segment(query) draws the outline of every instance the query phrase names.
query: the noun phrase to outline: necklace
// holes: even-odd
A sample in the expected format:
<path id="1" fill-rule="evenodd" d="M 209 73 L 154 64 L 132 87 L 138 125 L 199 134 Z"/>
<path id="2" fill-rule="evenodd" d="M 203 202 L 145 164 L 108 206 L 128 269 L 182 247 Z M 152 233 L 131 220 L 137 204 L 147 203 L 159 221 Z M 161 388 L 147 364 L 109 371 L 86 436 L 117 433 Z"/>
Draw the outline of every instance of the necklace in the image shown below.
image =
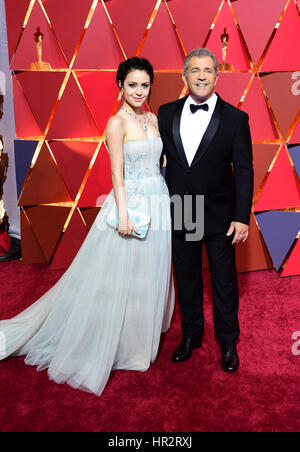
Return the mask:
<path id="1" fill-rule="evenodd" d="M 146 132 L 147 130 L 146 116 L 145 114 L 141 109 L 140 112 L 142 113 L 143 117 L 143 121 L 141 121 L 138 117 L 138 116 L 133 113 L 130 112 L 122 106 L 121 108 L 128 114 L 134 117 L 135 121 L 136 120 L 143 125 L 143 128 Z"/>

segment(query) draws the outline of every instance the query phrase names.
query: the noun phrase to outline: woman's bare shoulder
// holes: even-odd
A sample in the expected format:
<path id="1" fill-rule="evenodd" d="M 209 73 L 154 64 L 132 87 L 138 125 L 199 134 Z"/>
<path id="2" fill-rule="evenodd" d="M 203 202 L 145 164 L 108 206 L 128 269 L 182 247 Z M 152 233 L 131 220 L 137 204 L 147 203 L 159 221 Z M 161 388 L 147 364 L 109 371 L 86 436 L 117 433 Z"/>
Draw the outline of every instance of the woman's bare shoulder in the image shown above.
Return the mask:
<path id="1" fill-rule="evenodd" d="M 148 112 L 146 113 L 148 120 L 149 120 L 156 125 L 157 125 L 158 121 L 157 117 L 154 113 L 150 112 Z"/>
<path id="2" fill-rule="evenodd" d="M 118 143 L 120 143 L 124 141 L 125 131 L 125 126 L 124 119 L 121 114 L 120 116 L 117 112 L 117 114 L 111 117 L 108 121 L 106 127 L 105 133 L 106 139 L 108 146 Z"/>
<path id="3" fill-rule="evenodd" d="M 152 112 L 147 112 L 146 115 L 153 120 L 157 120 L 157 116 Z"/>
<path id="4" fill-rule="evenodd" d="M 106 130 L 115 131 L 119 130 L 119 129 L 124 127 L 124 118 L 121 116 L 123 115 L 116 114 L 109 119 L 107 123 Z"/>

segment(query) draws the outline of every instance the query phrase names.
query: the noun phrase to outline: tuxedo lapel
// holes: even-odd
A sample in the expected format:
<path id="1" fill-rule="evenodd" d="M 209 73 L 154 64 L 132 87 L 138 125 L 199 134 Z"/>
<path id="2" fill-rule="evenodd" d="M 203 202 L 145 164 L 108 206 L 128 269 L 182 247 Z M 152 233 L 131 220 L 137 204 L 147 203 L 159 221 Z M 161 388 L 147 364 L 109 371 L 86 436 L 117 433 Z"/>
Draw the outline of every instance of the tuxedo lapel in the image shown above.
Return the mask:
<path id="1" fill-rule="evenodd" d="M 198 149 L 191 164 L 191 168 L 192 167 L 197 164 L 207 150 L 209 145 L 213 139 L 218 128 L 220 124 L 221 119 L 224 106 L 224 102 L 218 95 L 218 100 L 213 114 L 208 126 L 204 134 Z"/>
<path id="2" fill-rule="evenodd" d="M 179 100 L 177 107 L 174 113 L 173 120 L 173 136 L 176 147 L 182 162 L 183 162 L 185 166 L 189 167 L 189 166 L 184 149 L 180 133 L 180 128 L 181 116 L 184 105 L 186 100 L 188 96 L 184 98 Z"/>

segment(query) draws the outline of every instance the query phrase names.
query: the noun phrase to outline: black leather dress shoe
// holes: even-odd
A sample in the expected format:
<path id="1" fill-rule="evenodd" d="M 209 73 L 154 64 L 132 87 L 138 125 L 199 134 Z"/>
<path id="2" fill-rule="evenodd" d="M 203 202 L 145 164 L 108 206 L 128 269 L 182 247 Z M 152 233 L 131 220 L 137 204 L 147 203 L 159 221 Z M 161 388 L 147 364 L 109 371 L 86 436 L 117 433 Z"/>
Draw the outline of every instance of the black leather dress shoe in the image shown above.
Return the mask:
<path id="1" fill-rule="evenodd" d="M 193 338 L 183 338 L 181 343 L 177 349 L 174 352 L 172 356 L 172 361 L 176 363 L 182 362 L 188 360 L 191 356 L 193 350 L 201 347 L 202 345 L 202 336 L 199 337 L 195 339 Z"/>
<path id="2" fill-rule="evenodd" d="M 235 344 L 233 343 L 231 344 L 223 345 L 222 348 L 222 359 L 221 364 L 224 371 L 228 373 L 232 373 L 236 371 L 239 367 L 239 359 Z"/>

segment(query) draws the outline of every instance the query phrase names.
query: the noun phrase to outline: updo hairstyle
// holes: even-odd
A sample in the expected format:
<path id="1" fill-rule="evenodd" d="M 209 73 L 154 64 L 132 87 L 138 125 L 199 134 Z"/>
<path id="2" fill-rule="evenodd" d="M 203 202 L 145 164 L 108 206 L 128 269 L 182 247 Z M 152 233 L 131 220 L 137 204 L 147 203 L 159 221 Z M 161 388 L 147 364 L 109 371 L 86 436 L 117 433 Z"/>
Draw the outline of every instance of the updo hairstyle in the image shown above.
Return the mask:
<path id="1" fill-rule="evenodd" d="M 122 87 L 126 78 L 129 73 L 136 70 L 145 71 L 149 75 L 150 79 L 150 83 L 152 84 L 154 79 L 154 73 L 153 68 L 150 62 L 146 59 L 137 57 L 133 57 L 122 62 L 120 64 L 117 71 L 116 78 L 117 84 Z"/>

